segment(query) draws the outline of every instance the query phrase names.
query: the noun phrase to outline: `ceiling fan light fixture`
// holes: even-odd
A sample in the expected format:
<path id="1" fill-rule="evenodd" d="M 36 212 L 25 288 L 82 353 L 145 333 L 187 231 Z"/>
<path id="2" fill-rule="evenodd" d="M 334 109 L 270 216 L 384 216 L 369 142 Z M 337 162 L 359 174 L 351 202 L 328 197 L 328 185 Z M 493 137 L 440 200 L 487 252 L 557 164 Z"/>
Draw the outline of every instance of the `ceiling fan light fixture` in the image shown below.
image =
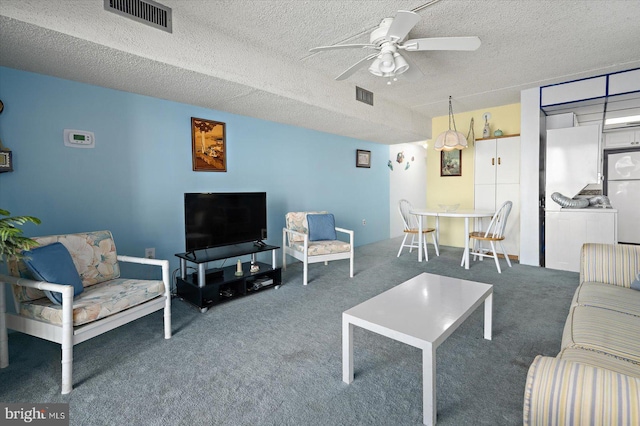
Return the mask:
<path id="1" fill-rule="evenodd" d="M 381 61 L 379 57 L 377 57 L 368 69 L 371 74 L 378 76 L 384 76 L 384 74 L 380 69 L 380 63 Z"/>
<path id="2" fill-rule="evenodd" d="M 395 67 L 395 63 L 393 54 L 390 52 L 383 52 L 380 56 L 379 70 L 384 73 L 390 73 L 394 71 Z"/>
<path id="3" fill-rule="evenodd" d="M 410 61 L 408 57 L 402 57 L 397 50 L 414 51 L 437 51 L 444 50 L 467 51 L 478 49 L 481 43 L 479 37 L 438 37 L 411 39 L 407 39 L 409 33 L 420 20 L 420 16 L 413 11 L 399 10 L 394 18 L 386 18 L 369 34 L 369 43 L 341 44 L 314 47 L 309 51 L 316 52 L 334 49 L 357 48 L 373 49 L 377 52 L 363 58 L 334 79 L 339 80 L 344 80 L 366 66 L 370 60 L 375 59 L 368 69 L 371 74 L 384 77 L 389 75 L 393 77 L 408 71 L 405 76 L 410 80 L 416 80 L 424 75 L 418 67 Z"/>
<path id="4" fill-rule="evenodd" d="M 409 65 L 405 59 L 400 54 L 396 53 L 394 56 L 395 64 L 395 74 L 401 74 L 409 69 Z"/>
<path id="5" fill-rule="evenodd" d="M 461 133 L 457 131 L 453 114 L 451 96 L 449 96 L 449 129 L 446 131 L 441 133 L 437 138 L 434 145 L 434 149 L 438 151 L 451 151 L 456 149 L 461 150 L 468 147 L 467 137 Z M 452 122 L 453 124 L 453 130 L 452 127 Z"/>

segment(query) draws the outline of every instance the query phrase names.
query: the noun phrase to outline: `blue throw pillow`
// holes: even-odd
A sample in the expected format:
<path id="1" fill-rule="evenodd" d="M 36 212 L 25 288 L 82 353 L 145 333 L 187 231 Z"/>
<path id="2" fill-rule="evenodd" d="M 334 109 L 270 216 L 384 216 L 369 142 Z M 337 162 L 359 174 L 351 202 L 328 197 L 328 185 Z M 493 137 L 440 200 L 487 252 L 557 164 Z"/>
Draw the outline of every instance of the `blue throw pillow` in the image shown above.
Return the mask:
<path id="1" fill-rule="evenodd" d="M 631 283 L 630 288 L 636 290 L 640 290 L 640 272 L 639 272 L 636 277 L 634 281 Z"/>
<path id="2" fill-rule="evenodd" d="M 74 289 L 74 297 L 83 292 L 84 288 L 80 277 L 73 262 L 71 255 L 65 246 L 60 241 L 52 244 L 35 248 L 30 251 L 24 251 L 23 253 L 26 257 L 24 262 L 29 270 L 37 280 L 45 281 L 51 283 L 60 284 L 73 285 Z M 52 302 L 59 305 L 62 304 L 62 293 L 46 291 L 44 292 Z"/>
<path id="3" fill-rule="evenodd" d="M 309 230 L 309 241 L 332 240 L 336 240 L 337 238 L 335 227 L 335 220 L 333 214 L 316 214 L 312 215 L 307 215 L 307 218 Z"/>

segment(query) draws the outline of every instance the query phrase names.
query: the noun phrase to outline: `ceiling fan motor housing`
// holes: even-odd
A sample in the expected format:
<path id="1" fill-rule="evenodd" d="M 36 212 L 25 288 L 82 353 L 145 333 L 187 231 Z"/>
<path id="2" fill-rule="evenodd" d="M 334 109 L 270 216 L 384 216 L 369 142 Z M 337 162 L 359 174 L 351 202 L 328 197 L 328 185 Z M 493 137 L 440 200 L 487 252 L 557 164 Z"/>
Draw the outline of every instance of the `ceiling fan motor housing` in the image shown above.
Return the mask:
<path id="1" fill-rule="evenodd" d="M 386 38 L 389 28 L 393 22 L 394 18 L 384 18 L 377 29 L 372 31 L 370 35 L 370 44 L 375 44 L 373 45 L 381 46 L 383 42 L 388 41 Z"/>

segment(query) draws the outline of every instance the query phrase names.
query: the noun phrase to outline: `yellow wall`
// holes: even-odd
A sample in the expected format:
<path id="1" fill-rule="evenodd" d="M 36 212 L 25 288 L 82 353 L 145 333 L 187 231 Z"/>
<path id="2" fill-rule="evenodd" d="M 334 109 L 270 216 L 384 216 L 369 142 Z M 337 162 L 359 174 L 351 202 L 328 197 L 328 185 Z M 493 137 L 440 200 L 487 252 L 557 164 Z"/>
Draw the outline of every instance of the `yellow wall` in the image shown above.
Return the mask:
<path id="1" fill-rule="evenodd" d="M 440 177 L 440 152 L 433 149 L 434 142 L 438 135 L 449 128 L 449 119 L 447 115 L 438 117 L 432 118 L 432 139 L 428 141 L 427 156 L 427 185 L 426 204 L 428 208 L 438 208 L 440 204 L 460 204 L 459 209 L 472 209 L 474 205 L 474 147 L 472 141 L 467 149 L 462 150 L 461 168 L 462 176 L 458 177 Z M 462 113 L 455 113 L 455 100 L 452 106 L 457 130 L 465 135 L 469 132 L 471 118 L 474 119 L 475 139 L 482 139 L 484 125 L 483 114 L 488 111 L 491 115 L 489 122 L 492 136 L 495 129 L 501 129 L 504 135 L 520 134 L 520 103 Z M 457 218 L 440 218 L 440 241 L 442 245 L 458 247 L 464 247 L 464 220 Z M 430 227 L 435 224 L 433 218 L 429 218 Z"/>

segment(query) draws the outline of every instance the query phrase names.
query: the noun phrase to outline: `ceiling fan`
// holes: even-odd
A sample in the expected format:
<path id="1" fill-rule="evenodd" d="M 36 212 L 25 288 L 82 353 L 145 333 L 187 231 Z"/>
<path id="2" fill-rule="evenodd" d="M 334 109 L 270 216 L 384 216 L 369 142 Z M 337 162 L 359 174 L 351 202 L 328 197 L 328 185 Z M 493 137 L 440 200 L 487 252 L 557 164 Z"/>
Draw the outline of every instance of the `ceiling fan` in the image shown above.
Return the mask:
<path id="1" fill-rule="evenodd" d="M 369 44 L 347 44 L 317 47 L 310 49 L 310 53 L 336 49 L 355 48 L 372 49 L 376 51 L 362 59 L 334 79 L 339 80 L 344 80 L 366 65 L 369 61 L 373 60 L 368 70 L 376 76 L 387 77 L 394 79 L 400 74 L 411 80 L 415 80 L 423 76 L 421 70 L 406 56 L 402 56 L 399 51 L 404 50 L 408 52 L 417 51 L 447 50 L 470 51 L 478 49 L 481 43 L 479 37 L 456 37 L 422 38 L 405 40 L 409 32 L 420 20 L 420 16 L 414 12 L 399 10 L 394 18 L 385 18 L 376 29 L 371 32 Z"/>

